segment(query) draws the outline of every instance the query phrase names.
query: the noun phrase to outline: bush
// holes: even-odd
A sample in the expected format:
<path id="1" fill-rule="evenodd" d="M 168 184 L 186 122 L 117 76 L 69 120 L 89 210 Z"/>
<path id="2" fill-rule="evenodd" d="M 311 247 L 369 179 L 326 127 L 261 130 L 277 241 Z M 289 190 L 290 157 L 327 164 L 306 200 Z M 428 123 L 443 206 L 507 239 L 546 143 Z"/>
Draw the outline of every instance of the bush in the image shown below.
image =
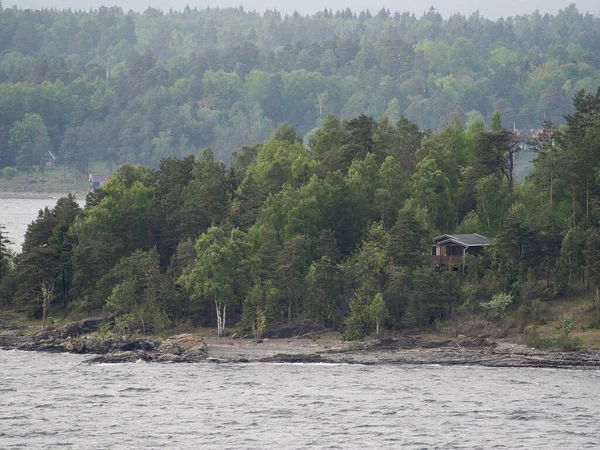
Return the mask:
<path id="1" fill-rule="evenodd" d="M 536 327 L 529 327 L 525 329 L 525 345 L 532 348 L 541 349 L 547 349 L 553 347 L 553 343 L 552 339 L 542 338 L 539 334 Z"/>
<path id="2" fill-rule="evenodd" d="M 588 328 L 595 329 L 600 329 L 600 313 L 595 313 L 588 324 Z"/>
<path id="3" fill-rule="evenodd" d="M 513 300 L 513 295 L 506 293 L 501 293 L 493 296 L 491 301 L 480 304 L 482 308 L 488 311 L 488 315 L 493 319 L 501 320 L 502 315 L 505 310 L 512 304 Z"/>
<path id="4" fill-rule="evenodd" d="M 531 324 L 542 325 L 546 323 L 547 306 L 542 303 L 540 299 L 532 299 L 526 298 L 518 308 L 516 316 L 519 329 L 522 333 L 526 326 Z"/>
<path id="5" fill-rule="evenodd" d="M 17 169 L 16 169 L 12 167 L 6 167 L 2 169 L 2 176 L 10 180 L 11 180 L 16 176 L 18 172 Z"/>

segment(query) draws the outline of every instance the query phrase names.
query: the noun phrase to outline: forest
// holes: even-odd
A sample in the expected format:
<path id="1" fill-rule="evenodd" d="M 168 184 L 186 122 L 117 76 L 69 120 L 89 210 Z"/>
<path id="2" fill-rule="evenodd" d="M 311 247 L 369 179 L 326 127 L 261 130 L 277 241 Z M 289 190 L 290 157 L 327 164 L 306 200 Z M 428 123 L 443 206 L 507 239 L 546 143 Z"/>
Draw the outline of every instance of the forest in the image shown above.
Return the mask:
<path id="1" fill-rule="evenodd" d="M 581 88 L 593 93 L 600 84 L 600 18 L 580 13 L 573 4 L 554 15 L 535 13 L 491 21 L 475 13 L 467 17 L 458 13 L 444 20 L 433 8 L 421 16 L 382 9 L 378 13 L 324 10 L 313 15 L 282 15 L 274 9 L 259 13 L 238 8 L 212 8 L 165 12 L 150 8 L 143 13 L 125 12 L 116 7 L 88 11 L 24 10 L 0 5 L 0 168 L 6 178 L 14 175 L 14 170 L 28 173 L 40 169 L 49 150 L 65 168 L 65 176 L 86 178 L 91 163 L 101 161 L 113 172 L 119 164 L 134 163 L 158 169 L 162 158 L 197 155 L 202 148 L 213 148 L 215 160 L 230 165 L 232 152 L 267 141 L 281 123 L 290 123 L 307 143 L 331 113 L 346 121 L 364 114 L 379 121 L 385 116 L 395 125 L 403 116 L 423 130 L 441 131 L 453 111 L 466 126 L 482 120 L 489 128 L 494 111 L 500 111 L 506 128 L 527 135 L 542 128 L 543 119 L 561 126 L 564 114 L 574 114 L 572 99 Z"/>
<path id="2" fill-rule="evenodd" d="M 533 172 L 522 183 L 513 178 L 514 158 L 524 143 L 503 126 L 500 111 L 493 114 L 489 129 L 480 119 L 465 127 L 456 113 L 439 132 L 424 131 L 404 117 L 393 123 L 385 116 L 379 121 L 364 115 L 346 121 L 330 114 L 306 144 L 291 124 L 281 124 L 267 141 L 233 153 L 230 167 L 216 160 L 213 150 L 205 149 L 195 156 L 162 159 L 159 168 L 122 164 L 103 187 L 90 193 L 82 210 L 71 194 L 60 199 L 55 208 L 43 210 L 27 230 L 22 252 L 12 259 L 0 235 L 0 306 L 39 317 L 50 307 L 79 317 L 105 312 L 115 315 L 118 329 L 155 333 L 181 323 L 191 326 L 216 326 L 220 336 L 231 326 L 256 336 L 269 327 L 303 320 L 342 332 L 345 339 L 359 339 L 384 329 L 423 330 L 443 321 L 479 314 L 493 321 L 513 311 L 521 329 L 540 321 L 544 304 L 583 282 L 597 288 L 586 326 L 600 327 L 600 88 L 595 95 L 581 91 L 574 98 L 573 112 L 559 128 L 548 122 L 535 143 L 536 155 Z M 430 255 L 433 236 L 450 232 L 483 234 L 495 240 L 481 255 L 468 257 L 463 266 L 434 267 Z"/>
<path id="3" fill-rule="evenodd" d="M 118 329 L 156 333 L 177 325 L 215 326 L 220 336 L 228 326 L 256 336 L 269 327 L 303 320 L 342 332 L 345 339 L 359 339 L 384 329 L 419 330 L 473 315 L 499 320 L 509 311 L 523 330 L 542 321 L 545 304 L 579 286 L 600 286 L 600 19 L 569 6 L 554 16 L 535 13 L 490 21 L 476 14 L 443 18 L 432 8 L 420 18 L 408 13 L 333 11 L 327 9 L 311 16 L 258 13 L 237 8 L 134 13 L 111 7 L 88 11 L 24 10 L 0 7 L 0 176 L 43 172 L 49 152 L 64 167 L 64 176 L 86 178 L 92 164 L 104 163 L 112 176 L 104 186 L 88 194 L 83 209 L 71 194 L 60 199 L 54 208 L 43 210 L 27 230 L 21 254 L 11 254 L 0 223 L 0 308 L 45 318 L 49 314 L 80 317 L 103 313 L 115 315 Z M 481 256 L 467 257 L 462 267 L 434 267 L 430 256 L 433 237 L 447 233 L 479 233 L 494 240 Z M 516 159 L 525 148 L 536 152 L 532 172 L 523 179 L 515 174 Z M 600 293 L 597 288 L 585 326 L 600 327 Z"/>

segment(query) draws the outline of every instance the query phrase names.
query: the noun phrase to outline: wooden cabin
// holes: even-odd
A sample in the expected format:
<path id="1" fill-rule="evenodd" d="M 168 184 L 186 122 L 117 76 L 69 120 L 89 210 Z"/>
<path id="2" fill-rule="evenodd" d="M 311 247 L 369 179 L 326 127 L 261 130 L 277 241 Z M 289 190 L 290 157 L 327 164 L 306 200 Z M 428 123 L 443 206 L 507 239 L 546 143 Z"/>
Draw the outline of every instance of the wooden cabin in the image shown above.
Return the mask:
<path id="1" fill-rule="evenodd" d="M 96 174 L 91 173 L 89 176 L 90 190 L 94 190 L 103 187 L 105 183 L 109 180 L 110 176 L 111 175 L 100 174 Z"/>
<path id="2" fill-rule="evenodd" d="M 55 166 L 56 162 L 56 156 L 50 151 L 48 151 L 44 154 L 43 159 L 43 163 L 46 167 L 50 168 Z"/>
<path id="3" fill-rule="evenodd" d="M 435 238 L 432 248 L 432 264 L 439 266 L 455 264 L 459 265 L 463 264 L 465 254 L 471 254 L 475 256 L 479 255 L 485 247 L 492 244 L 492 240 L 478 234 L 457 234 L 453 235 L 445 234 Z"/>

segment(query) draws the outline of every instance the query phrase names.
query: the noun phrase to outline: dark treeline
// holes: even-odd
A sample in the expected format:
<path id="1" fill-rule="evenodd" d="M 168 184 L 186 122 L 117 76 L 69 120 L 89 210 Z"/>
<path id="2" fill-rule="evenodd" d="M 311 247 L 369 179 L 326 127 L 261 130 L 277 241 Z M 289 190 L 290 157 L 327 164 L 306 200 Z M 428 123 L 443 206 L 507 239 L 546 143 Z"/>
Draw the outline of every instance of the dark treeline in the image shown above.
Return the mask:
<path id="1" fill-rule="evenodd" d="M 226 323 L 254 333 L 273 325 L 303 319 L 344 331 L 347 339 L 359 338 L 377 327 L 418 329 L 448 318 L 481 313 L 498 318 L 506 308 L 517 308 L 521 326 L 538 321 L 543 302 L 565 292 L 583 277 L 595 286 L 600 283 L 600 89 L 596 95 L 580 92 L 574 100 L 574 112 L 559 130 L 549 124 L 536 144 L 537 154 L 533 171 L 522 184 L 512 178 L 512 160 L 519 148 L 514 135 L 502 126 L 500 113 L 494 113 L 490 129 L 478 120 L 465 129 L 456 113 L 440 132 L 423 132 L 405 117 L 393 124 L 385 117 L 378 122 L 365 115 L 346 121 L 330 114 L 306 147 L 292 125 L 281 124 L 267 141 L 234 153 L 229 169 L 209 150 L 181 159 L 165 158 L 158 169 L 123 164 L 104 187 L 89 194 L 83 211 L 70 195 L 60 200 L 53 210 L 44 210 L 28 228 L 23 249 L 11 265 L 2 264 L 1 305 L 41 315 L 42 287 L 54 280 L 55 305 L 81 315 L 106 311 L 117 316 L 119 326 L 133 330 L 159 330 L 176 323 L 217 326 L 221 334 Z M 481 256 L 468 258 L 464 268 L 435 269 L 429 256 L 433 236 L 451 232 L 484 234 L 496 240 Z M 597 325 L 599 302 L 595 303 L 594 317 Z"/>
<path id="2" fill-rule="evenodd" d="M 10 165 L 29 172 L 49 149 L 68 166 L 85 173 L 92 161 L 103 160 L 114 168 L 121 163 L 138 163 L 157 168 L 162 157 L 184 157 L 206 147 L 214 148 L 216 160 L 229 164 L 232 150 L 266 141 L 281 122 L 291 123 L 302 137 L 321 126 L 330 112 L 345 120 L 364 114 L 378 120 L 385 115 L 395 124 L 403 115 L 422 129 L 440 131 L 453 110 L 467 126 L 480 119 L 489 125 L 494 111 L 500 111 L 507 128 L 538 129 L 543 119 L 562 124 L 562 114 L 573 113 L 571 98 L 582 88 L 593 93 L 600 82 L 600 19 L 569 6 L 555 16 L 534 14 L 489 21 L 476 13 L 468 17 L 457 14 L 445 20 L 433 9 L 418 18 L 408 13 L 333 11 L 327 9 L 311 16 L 281 16 L 277 11 L 251 12 L 239 8 L 192 10 L 166 13 L 150 8 L 141 14 L 103 7 L 96 11 L 72 11 L 3 9 L 0 3 L 0 169 Z"/>

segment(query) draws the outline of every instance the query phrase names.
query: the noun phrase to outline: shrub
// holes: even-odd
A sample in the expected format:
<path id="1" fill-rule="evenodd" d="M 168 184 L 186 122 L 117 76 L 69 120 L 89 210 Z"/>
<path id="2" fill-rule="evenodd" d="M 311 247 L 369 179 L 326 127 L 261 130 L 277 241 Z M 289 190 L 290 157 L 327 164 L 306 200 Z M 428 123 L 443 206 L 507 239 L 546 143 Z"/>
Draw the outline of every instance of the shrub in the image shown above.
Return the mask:
<path id="1" fill-rule="evenodd" d="M 11 180 L 16 176 L 18 172 L 17 169 L 16 169 L 12 167 L 6 167 L 2 169 L 2 176 L 10 180 Z"/>
<path id="2" fill-rule="evenodd" d="M 558 327 L 562 334 L 565 339 L 568 339 L 570 334 L 573 330 L 575 325 L 572 315 L 568 315 L 564 314 L 562 318 L 560 323 Z"/>
<path id="3" fill-rule="evenodd" d="M 480 304 L 483 309 L 488 311 L 488 315 L 493 319 L 501 320 L 502 315 L 507 308 L 512 304 L 513 300 L 513 295 L 506 293 L 500 293 L 493 296 L 491 301 Z"/>
<path id="4" fill-rule="evenodd" d="M 542 325 L 546 322 L 546 318 L 547 306 L 542 303 L 540 299 L 532 299 L 526 298 L 518 308 L 516 316 L 519 329 L 522 333 L 526 326 L 531 324 Z"/>

